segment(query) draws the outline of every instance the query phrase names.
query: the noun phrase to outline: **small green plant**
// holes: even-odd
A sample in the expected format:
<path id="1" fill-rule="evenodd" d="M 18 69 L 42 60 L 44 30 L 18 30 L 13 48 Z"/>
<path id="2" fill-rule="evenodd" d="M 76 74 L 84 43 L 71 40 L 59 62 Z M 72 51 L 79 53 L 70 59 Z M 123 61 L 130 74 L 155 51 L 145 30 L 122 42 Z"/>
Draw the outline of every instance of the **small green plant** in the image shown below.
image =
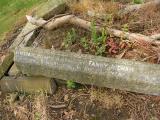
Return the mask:
<path id="1" fill-rule="evenodd" d="M 133 3 L 136 4 L 142 4 L 143 2 L 143 0 L 133 0 Z"/>
<path id="2" fill-rule="evenodd" d="M 85 48 L 83 49 L 87 49 L 85 50 L 89 49 L 89 45 L 85 37 L 84 37 L 83 38 L 82 37 L 80 41 L 81 45 Z"/>
<path id="3" fill-rule="evenodd" d="M 35 112 L 34 116 L 35 114 L 35 120 L 41 120 L 41 114 L 39 112 Z"/>
<path id="4" fill-rule="evenodd" d="M 93 43 L 97 43 L 98 41 L 97 31 L 95 26 L 95 22 L 93 21 L 92 21 L 91 26 L 91 38 Z"/>
<path id="5" fill-rule="evenodd" d="M 95 28 L 95 24 L 96 23 L 92 22 L 91 29 L 91 38 L 93 43 L 98 45 L 99 44 L 105 43 L 103 42 L 105 41 L 107 37 L 105 29 L 102 29 L 102 34 L 101 35 L 97 34 L 96 27 Z"/>
<path id="6" fill-rule="evenodd" d="M 105 44 L 101 44 L 103 45 L 99 47 L 100 46 L 97 46 L 96 50 L 97 48 L 96 55 L 101 55 L 101 57 L 106 50 L 106 45 Z"/>
<path id="7" fill-rule="evenodd" d="M 114 19 L 113 21 L 113 14 L 107 14 L 105 19 L 106 23 L 106 26 L 111 27 L 112 27 Z"/>
<path id="8" fill-rule="evenodd" d="M 98 37 L 98 38 L 100 42 L 96 47 L 96 55 L 101 55 L 102 56 L 106 49 L 106 43 L 107 35 L 105 29 L 103 29 L 102 32 L 101 36 Z"/>
<path id="9" fill-rule="evenodd" d="M 76 83 L 71 80 L 68 80 L 67 83 L 67 88 L 71 89 L 75 89 L 76 87 Z"/>
<path id="10" fill-rule="evenodd" d="M 129 27 L 128 24 L 124 24 L 122 28 L 122 31 L 127 32 L 129 31 Z"/>
<path id="11" fill-rule="evenodd" d="M 74 43 L 76 42 L 76 38 L 77 38 L 76 32 L 74 28 L 72 28 L 67 34 L 66 39 L 64 41 L 65 48 L 69 47 L 70 46 Z"/>
<path id="12" fill-rule="evenodd" d="M 92 41 L 96 48 L 96 53 L 94 54 L 99 55 L 103 55 L 104 51 L 105 53 L 106 47 L 106 41 L 107 37 L 106 30 L 104 29 L 102 29 L 102 33 L 100 35 L 98 34 L 97 33 L 94 22 L 92 23 L 91 32 L 91 37 Z"/>
<path id="13" fill-rule="evenodd" d="M 98 37 L 98 41 L 102 43 L 103 44 L 105 44 L 105 42 L 107 38 L 107 36 L 106 31 L 103 27 L 101 36 Z"/>

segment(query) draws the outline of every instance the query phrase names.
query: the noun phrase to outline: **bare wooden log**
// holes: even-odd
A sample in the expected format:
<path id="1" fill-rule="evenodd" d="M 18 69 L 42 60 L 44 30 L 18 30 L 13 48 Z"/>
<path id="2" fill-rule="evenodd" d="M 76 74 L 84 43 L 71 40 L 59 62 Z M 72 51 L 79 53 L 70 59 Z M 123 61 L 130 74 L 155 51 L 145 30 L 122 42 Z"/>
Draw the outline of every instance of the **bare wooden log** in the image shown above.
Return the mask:
<path id="1" fill-rule="evenodd" d="M 92 23 L 88 21 L 86 21 L 77 17 L 73 15 L 68 15 L 61 17 L 54 20 L 48 23 L 43 27 L 48 30 L 52 30 L 62 26 L 62 25 L 66 24 L 70 24 L 74 25 L 79 26 L 87 30 L 91 30 Z M 143 40 L 147 42 L 149 42 L 153 44 L 157 44 L 160 45 L 160 42 L 155 40 L 150 37 L 140 34 L 126 32 L 114 29 L 111 29 L 107 28 L 107 31 L 115 36 L 120 37 L 122 37 L 130 40 L 134 42 L 141 40 L 141 41 Z M 46 22 L 46 21 L 41 19 L 37 20 L 34 18 L 30 16 L 27 16 L 28 21 L 31 23 L 39 26 Z M 99 26 L 95 26 L 98 32 L 99 30 L 99 33 L 102 29 L 103 28 Z"/>
<path id="2" fill-rule="evenodd" d="M 67 23 L 69 23 L 70 19 L 74 16 L 72 15 L 68 15 L 66 16 L 60 17 L 56 19 L 54 19 L 46 24 L 47 25 L 44 25 L 44 28 L 50 30 L 57 28 Z M 41 26 L 46 23 L 48 21 L 46 21 L 42 19 L 37 19 L 37 20 L 34 18 L 30 16 L 26 15 L 27 20 L 34 25 L 39 26 Z M 52 24 L 53 23 L 55 24 Z"/>
<path id="3" fill-rule="evenodd" d="M 111 88 L 130 91 L 135 92 L 156 95 L 160 95 L 160 65 L 126 60 L 120 59 L 106 58 L 104 57 L 73 53 L 69 52 L 56 51 L 34 48 L 18 48 L 15 52 L 15 63 L 19 70 L 24 74 L 33 76 L 37 76 L 41 75 L 43 76 L 65 80 L 72 80 L 79 83 Z"/>
<path id="4" fill-rule="evenodd" d="M 49 78 L 41 77 L 17 77 L 19 78 L 11 77 L 3 77 L 1 81 L 0 82 L 0 90 L 4 92 L 28 92 L 26 93 L 44 92 L 52 94 L 55 92 L 56 88 L 56 86 L 55 81 L 54 81 Z"/>

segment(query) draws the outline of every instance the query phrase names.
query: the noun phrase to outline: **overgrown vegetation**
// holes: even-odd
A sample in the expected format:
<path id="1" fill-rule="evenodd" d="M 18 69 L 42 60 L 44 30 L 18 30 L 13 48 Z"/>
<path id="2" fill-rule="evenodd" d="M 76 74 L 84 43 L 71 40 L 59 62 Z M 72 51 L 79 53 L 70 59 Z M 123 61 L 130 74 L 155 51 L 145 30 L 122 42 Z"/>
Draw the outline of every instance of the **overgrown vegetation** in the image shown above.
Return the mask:
<path id="1" fill-rule="evenodd" d="M 145 1 L 141 0 L 133 0 L 133 3 L 136 4 L 141 4 Z"/>
<path id="2" fill-rule="evenodd" d="M 75 89 L 77 86 L 77 84 L 71 80 L 68 80 L 67 83 L 67 88 L 71 89 Z"/>
<path id="3" fill-rule="evenodd" d="M 65 48 L 69 47 L 70 46 L 74 43 L 76 42 L 76 36 L 77 36 L 74 28 L 72 28 L 67 34 L 65 41 L 64 39 L 64 44 Z"/>
<path id="4" fill-rule="evenodd" d="M 82 52 L 84 53 L 88 53 L 100 56 L 105 56 L 113 54 L 116 54 L 122 49 L 126 46 L 128 45 L 124 43 L 126 42 L 122 40 L 124 39 L 123 38 L 119 39 L 120 38 L 112 38 L 108 33 L 107 35 L 107 31 L 104 27 L 102 30 L 102 32 L 98 32 L 96 28 L 95 22 L 92 22 L 91 30 L 88 36 L 82 36 L 84 37 L 78 36 L 82 33 L 76 33 L 79 31 L 77 31 L 73 28 L 67 32 L 66 37 L 64 40 L 63 44 L 62 42 L 62 47 L 64 47 L 64 49 L 71 50 L 72 52 L 72 49 L 78 49 Z M 126 25 L 124 25 L 124 28 L 121 28 L 125 31 L 128 31 L 128 26 Z M 76 46 L 78 47 L 73 47 Z"/>
<path id="5" fill-rule="evenodd" d="M 80 42 L 84 49 L 87 50 L 89 49 L 89 44 L 86 38 L 84 37 L 82 38 L 81 38 Z"/>
<path id="6" fill-rule="evenodd" d="M 107 36 L 106 31 L 107 30 L 103 29 L 101 35 L 98 34 L 96 30 L 94 22 L 92 23 L 91 32 L 91 39 L 96 48 L 96 53 L 94 54 L 99 55 L 101 55 L 101 57 L 106 50 L 106 44 Z"/>

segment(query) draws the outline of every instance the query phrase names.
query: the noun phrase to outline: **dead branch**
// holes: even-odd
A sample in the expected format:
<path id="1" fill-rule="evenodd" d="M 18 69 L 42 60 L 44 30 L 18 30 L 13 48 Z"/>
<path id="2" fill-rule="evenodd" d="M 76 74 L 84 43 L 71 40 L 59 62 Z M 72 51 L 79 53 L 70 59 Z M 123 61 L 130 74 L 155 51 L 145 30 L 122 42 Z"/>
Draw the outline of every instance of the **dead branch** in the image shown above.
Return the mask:
<path id="1" fill-rule="evenodd" d="M 62 109 L 67 107 L 67 105 L 65 104 L 61 104 L 63 105 L 51 105 L 48 107 L 55 109 Z"/>
<path id="2" fill-rule="evenodd" d="M 49 22 L 59 17 L 65 16 L 66 15 L 70 15 L 68 14 L 58 14 L 60 15 L 56 15 L 52 18 L 46 21 L 46 23 L 44 20 L 44 24 L 41 20 L 42 23 L 38 23 L 42 25 L 40 26 L 38 26 L 34 29 L 30 31 L 23 35 L 23 37 L 24 37 L 34 31 L 41 27 L 42 27 L 48 23 Z M 32 19 L 30 16 L 26 15 L 27 20 L 28 19 Z M 33 19 L 33 21 L 34 21 L 34 20 Z"/>
<path id="3" fill-rule="evenodd" d="M 44 24 L 44 28 L 48 30 L 52 30 L 60 27 L 64 25 L 65 24 L 70 24 L 75 25 L 90 31 L 92 26 L 92 23 L 88 21 L 84 20 L 73 15 L 68 15 L 61 17 L 57 18 L 52 21 L 48 22 L 45 26 Z M 160 45 L 160 42 L 155 40 L 155 39 L 152 38 L 141 34 L 133 33 L 126 32 L 114 29 L 112 29 L 106 28 L 107 31 L 111 34 L 117 37 L 121 37 L 127 39 L 128 39 L 133 42 L 137 42 L 139 40 L 151 43 L 152 44 Z M 46 21 L 42 19 L 40 19 L 36 20 L 36 19 L 30 16 L 27 16 L 28 21 L 33 24 L 39 26 L 40 26 L 45 23 L 46 23 Z M 99 32 L 103 31 L 102 30 L 102 27 L 100 26 L 95 26 L 96 30 Z"/>
<path id="4" fill-rule="evenodd" d="M 60 27 L 64 25 L 65 24 L 72 24 L 78 26 L 79 26 L 85 29 L 90 30 L 91 26 L 91 22 L 86 21 L 77 17 L 73 15 L 65 15 L 67 16 L 60 17 L 56 19 L 53 21 L 51 21 L 44 26 L 44 28 L 48 30 L 52 30 Z M 41 19 L 36 20 L 36 19 L 30 16 L 27 16 L 28 21 L 33 24 L 39 26 L 40 26 L 46 22 L 45 20 Z M 97 31 L 99 29 L 98 25 L 97 27 Z"/>

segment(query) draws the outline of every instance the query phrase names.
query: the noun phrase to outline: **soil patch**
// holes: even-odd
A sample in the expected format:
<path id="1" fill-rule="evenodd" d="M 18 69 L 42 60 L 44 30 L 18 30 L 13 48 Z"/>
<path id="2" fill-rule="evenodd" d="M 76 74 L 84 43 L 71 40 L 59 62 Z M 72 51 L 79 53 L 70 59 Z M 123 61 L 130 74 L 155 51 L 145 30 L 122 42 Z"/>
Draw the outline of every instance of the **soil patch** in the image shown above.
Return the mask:
<path id="1" fill-rule="evenodd" d="M 130 119 L 137 120 L 148 120 L 153 119 L 158 120 L 160 115 L 160 109 L 159 111 L 160 103 L 160 98 L 155 96 L 149 96 L 116 90 L 100 88 L 100 89 L 92 87 L 92 88 L 86 86 L 80 88 L 76 90 L 69 89 L 63 86 L 58 90 L 55 95 L 37 94 L 29 95 L 19 94 L 14 101 L 10 98 L 14 96 L 12 92 L 12 94 L 2 94 L 0 97 L 2 101 L 2 106 L 0 107 L 1 115 L 2 120 L 12 119 L 13 120 L 21 119 L 25 120 L 34 119 L 42 120 L 42 118 L 47 118 L 51 120 L 87 120 L 91 119 L 111 120 L 109 119 L 118 120 L 126 120 Z M 59 108 L 55 106 L 60 106 L 65 105 L 66 107 Z"/>

